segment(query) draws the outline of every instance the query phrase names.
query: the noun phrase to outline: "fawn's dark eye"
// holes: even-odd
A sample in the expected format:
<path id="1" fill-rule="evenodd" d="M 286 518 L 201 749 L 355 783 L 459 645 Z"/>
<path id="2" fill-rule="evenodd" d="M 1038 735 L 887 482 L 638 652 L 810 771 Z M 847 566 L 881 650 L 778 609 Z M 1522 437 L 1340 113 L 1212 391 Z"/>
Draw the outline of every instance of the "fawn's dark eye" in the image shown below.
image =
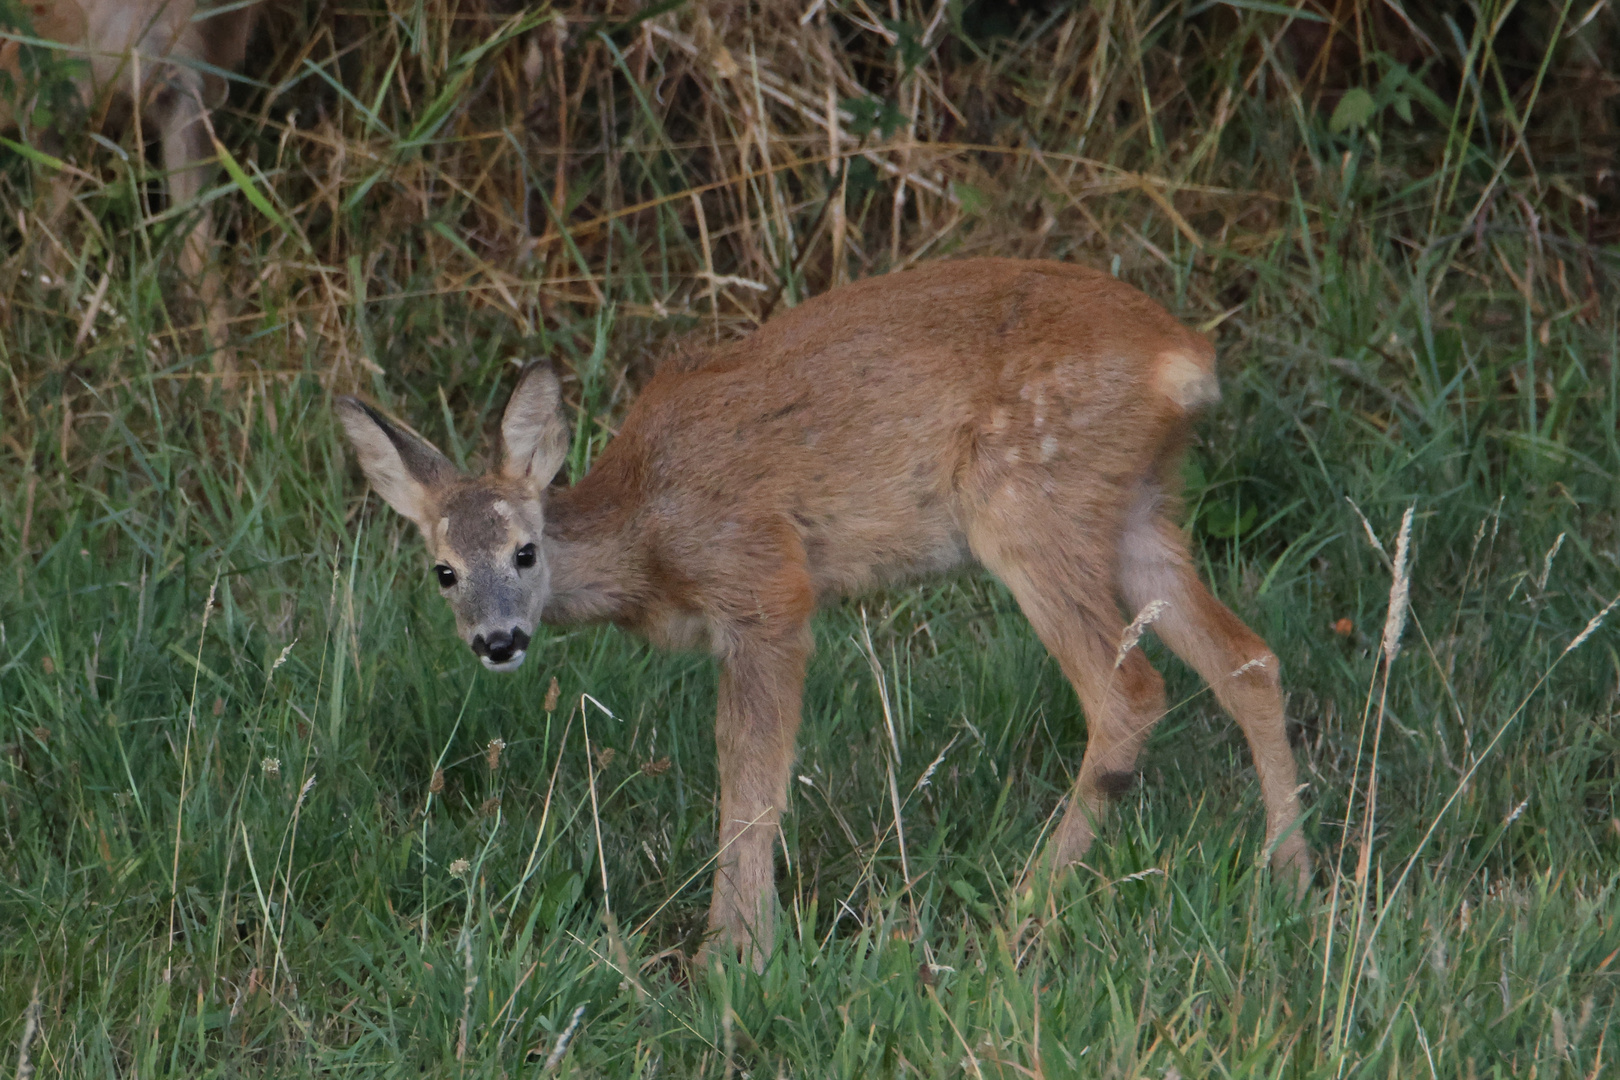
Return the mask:
<path id="1" fill-rule="evenodd" d="M 451 567 L 443 564 L 434 566 L 434 571 L 437 576 L 438 582 L 442 589 L 449 589 L 457 583 L 457 575 Z"/>
<path id="2" fill-rule="evenodd" d="M 520 569 L 526 569 L 534 566 L 536 559 L 536 550 L 533 543 L 528 543 L 519 548 L 515 555 L 516 566 Z"/>

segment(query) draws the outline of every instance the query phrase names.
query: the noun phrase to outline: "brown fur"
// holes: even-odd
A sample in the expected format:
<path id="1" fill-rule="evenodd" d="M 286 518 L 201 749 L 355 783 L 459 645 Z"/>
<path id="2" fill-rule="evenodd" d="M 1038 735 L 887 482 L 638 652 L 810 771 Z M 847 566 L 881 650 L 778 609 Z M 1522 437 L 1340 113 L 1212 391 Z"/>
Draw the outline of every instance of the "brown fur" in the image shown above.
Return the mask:
<path id="1" fill-rule="evenodd" d="M 1086 851 L 1108 794 L 1130 781 L 1141 746 L 1165 709 L 1162 683 L 1138 648 L 1117 659 L 1128 611 L 1166 601 L 1153 630 L 1204 677 L 1241 726 L 1255 754 L 1275 857 L 1305 884 L 1309 875 L 1274 654 L 1198 581 L 1176 520 L 1175 478 L 1192 408 L 1215 397 L 1213 348 L 1136 289 L 1095 270 L 1050 262 L 981 259 L 940 263 L 839 288 L 769 322 L 747 340 L 716 348 L 707 362 L 663 369 L 652 379 L 589 474 L 572 489 L 544 491 L 567 446 L 554 375 L 530 368 L 507 409 L 503 466 L 488 477 L 456 477 L 437 463 L 414 469 L 404 462 L 432 451 L 349 398 L 341 412 L 368 474 L 390 502 L 418 519 L 435 559 L 494 568 L 480 586 L 461 582 L 449 595 L 464 636 L 505 626 L 519 606 L 503 598 L 493 623 L 486 616 L 492 594 L 528 588 L 532 614 L 554 625 L 608 620 L 663 645 L 708 647 L 722 662 L 716 735 L 721 779 L 721 848 L 709 925 L 731 943 L 768 949 L 773 928 L 773 844 L 794 753 L 812 613 L 821 601 L 978 562 L 1005 582 L 1083 701 L 1090 737 L 1069 807 L 1042 860 L 1044 867 L 1067 867 Z M 484 530 L 494 549 L 457 551 L 457 524 L 437 525 L 446 506 L 467 504 L 471 492 L 525 507 Z M 511 552 L 533 540 L 544 556 L 536 571 L 510 570 Z"/>

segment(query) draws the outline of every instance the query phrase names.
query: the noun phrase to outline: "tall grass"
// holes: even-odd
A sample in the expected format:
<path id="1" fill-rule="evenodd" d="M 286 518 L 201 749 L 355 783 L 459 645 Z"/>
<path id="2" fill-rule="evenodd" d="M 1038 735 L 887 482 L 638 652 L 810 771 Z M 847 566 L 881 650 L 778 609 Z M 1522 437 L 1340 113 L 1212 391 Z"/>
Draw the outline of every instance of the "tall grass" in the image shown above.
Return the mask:
<path id="1" fill-rule="evenodd" d="M 0 1067 L 34 1075 L 1127 1076 L 1604 1076 L 1617 1052 L 1620 646 L 1610 604 L 1620 588 L 1615 61 L 1620 19 L 1610 4 L 1245 3 L 675 5 L 535 8 L 369 0 L 276 8 L 216 130 L 238 166 L 196 207 L 165 207 L 146 154 L 66 135 L 70 173 L 17 153 L 0 160 L 0 393 Z M 1146 640 L 1176 703 L 1089 862 L 1056 895 L 1020 907 L 1011 889 L 1078 764 L 1086 729 L 1071 692 L 1000 586 L 971 576 L 840 605 L 820 618 L 779 880 L 782 938 L 766 973 L 687 963 L 703 925 L 714 836 L 713 667 L 704 657 L 657 654 L 609 629 L 552 634 L 518 675 L 495 679 L 471 664 L 425 574 L 413 534 L 366 493 L 329 416 L 331 394 L 360 388 L 406 416 L 462 464 L 479 461 L 516 362 L 544 353 L 565 369 L 578 427 L 573 468 L 585 469 L 673 337 L 728 337 L 838 282 L 973 252 L 1086 260 L 1139 284 L 1221 345 L 1225 401 L 1201 422 L 1186 479 L 1206 577 L 1282 656 L 1321 874 L 1303 905 L 1261 871 L 1263 826 L 1246 747 L 1197 681 Z M 240 387 L 216 387 L 200 317 L 173 268 L 185 216 L 218 220 Z"/>

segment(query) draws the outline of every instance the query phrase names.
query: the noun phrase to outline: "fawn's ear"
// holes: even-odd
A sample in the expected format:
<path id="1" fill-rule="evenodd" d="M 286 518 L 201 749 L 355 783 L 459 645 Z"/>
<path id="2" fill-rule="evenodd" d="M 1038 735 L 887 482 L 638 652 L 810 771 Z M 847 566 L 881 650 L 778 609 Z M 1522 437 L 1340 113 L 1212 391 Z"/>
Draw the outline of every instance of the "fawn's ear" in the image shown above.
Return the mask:
<path id="1" fill-rule="evenodd" d="M 548 364 L 540 363 L 529 366 L 523 373 L 504 413 L 501 426 L 502 444 L 501 474 L 511 479 L 526 481 L 536 497 L 550 483 L 565 462 L 570 442 L 568 427 L 563 414 L 558 379 Z"/>
<path id="2" fill-rule="evenodd" d="M 375 489 L 390 506 L 415 523 L 426 533 L 429 527 L 429 506 L 432 492 L 455 476 L 455 468 L 438 450 L 421 438 L 390 422 L 375 410 L 353 397 L 342 397 L 336 403 L 339 417 L 356 451 L 363 471 Z"/>

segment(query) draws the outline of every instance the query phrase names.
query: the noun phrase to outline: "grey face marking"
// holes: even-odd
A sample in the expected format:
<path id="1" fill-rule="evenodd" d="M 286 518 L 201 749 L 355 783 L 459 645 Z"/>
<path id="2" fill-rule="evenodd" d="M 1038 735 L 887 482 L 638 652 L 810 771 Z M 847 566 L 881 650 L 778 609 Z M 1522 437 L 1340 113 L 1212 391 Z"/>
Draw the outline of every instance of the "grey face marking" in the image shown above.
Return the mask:
<path id="1" fill-rule="evenodd" d="M 539 506 L 511 502 L 496 489 L 474 482 L 452 493 L 443 504 L 438 534 L 440 559 L 455 566 L 460 581 L 445 594 L 455 616 L 460 634 L 490 671 L 511 671 L 521 665 L 549 593 L 549 572 L 543 553 Z M 526 544 L 535 544 L 537 556 L 530 565 L 518 567 L 515 553 Z"/>
<path id="2" fill-rule="evenodd" d="M 493 552 L 508 543 L 510 530 L 510 506 L 489 491 L 472 485 L 458 492 L 444 505 L 443 514 L 450 523 L 446 538 L 455 550 L 470 559 Z M 497 504 L 503 512 L 496 511 Z"/>

